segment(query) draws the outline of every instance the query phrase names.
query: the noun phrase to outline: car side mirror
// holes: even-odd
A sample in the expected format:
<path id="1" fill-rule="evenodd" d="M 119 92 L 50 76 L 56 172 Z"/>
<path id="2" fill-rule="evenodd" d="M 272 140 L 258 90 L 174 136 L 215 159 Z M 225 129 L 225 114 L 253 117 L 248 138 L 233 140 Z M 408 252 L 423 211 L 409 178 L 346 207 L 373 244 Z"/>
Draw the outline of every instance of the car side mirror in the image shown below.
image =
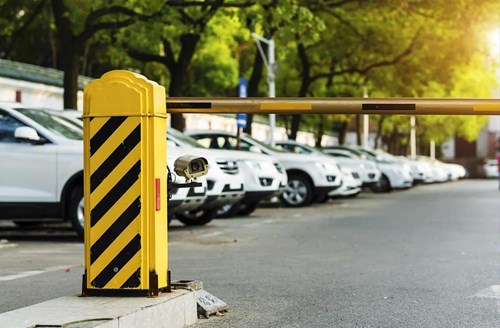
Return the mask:
<path id="1" fill-rule="evenodd" d="M 21 141 L 26 141 L 32 143 L 36 143 L 40 141 L 40 138 L 37 132 L 34 128 L 24 126 L 22 127 L 17 127 L 14 132 L 14 136 L 16 140 Z"/>

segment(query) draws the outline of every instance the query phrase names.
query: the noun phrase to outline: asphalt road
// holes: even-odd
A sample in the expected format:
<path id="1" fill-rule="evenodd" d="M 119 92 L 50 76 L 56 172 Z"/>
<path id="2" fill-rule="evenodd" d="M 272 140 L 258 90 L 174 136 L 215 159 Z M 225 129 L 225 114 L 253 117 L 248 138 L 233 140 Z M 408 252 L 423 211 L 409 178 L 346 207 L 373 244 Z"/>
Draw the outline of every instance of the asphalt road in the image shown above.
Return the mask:
<path id="1" fill-rule="evenodd" d="M 361 194 L 358 199 L 336 200 L 304 209 L 274 208 L 259 209 L 249 218 L 217 220 L 204 227 L 188 228 L 176 223 L 171 227 L 169 235 L 170 268 L 174 279 L 197 279 L 203 281 L 205 289 L 229 304 L 230 310 L 225 316 L 199 320 L 199 327 L 475 327 L 500 327 L 500 192 L 496 181 L 472 180 L 445 184 L 415 187 L 411 190 L 386 194 Z M 0 223 L 0 244 L 0 313 L 57 297 L 78 293 L 81 288 L 82 261 L 83 248 L 69 228 L 63 225 L 47 226 L 40 229 L 19 229 Z"/>

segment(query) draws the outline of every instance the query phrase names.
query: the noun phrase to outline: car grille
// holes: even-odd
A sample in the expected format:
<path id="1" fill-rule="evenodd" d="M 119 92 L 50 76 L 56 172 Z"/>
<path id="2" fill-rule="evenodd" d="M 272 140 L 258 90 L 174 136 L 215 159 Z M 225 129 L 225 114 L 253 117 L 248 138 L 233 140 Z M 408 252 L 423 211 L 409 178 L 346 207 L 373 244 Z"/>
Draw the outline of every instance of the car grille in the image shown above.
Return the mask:
<path id="1" fill-rule="evenodd" d="M 278 163 L 274 163 L 274 165 L 279 173 L 283 173 L 284 171 L 282 166 Z"/>
<path id="2" fill-rule="evenodd" d="M 224 160 L 218 160 L 217 163 L 221 170 L 226 173 L 229 174 L 237 174 L 239 171 L 238 165 L 236 161 Z"/>
<path id="3" fill-rule="evenodd" d="M 352 172 L 352 176 L 356 179 L 359 179 L 359 174 L 356 172 Z"/>

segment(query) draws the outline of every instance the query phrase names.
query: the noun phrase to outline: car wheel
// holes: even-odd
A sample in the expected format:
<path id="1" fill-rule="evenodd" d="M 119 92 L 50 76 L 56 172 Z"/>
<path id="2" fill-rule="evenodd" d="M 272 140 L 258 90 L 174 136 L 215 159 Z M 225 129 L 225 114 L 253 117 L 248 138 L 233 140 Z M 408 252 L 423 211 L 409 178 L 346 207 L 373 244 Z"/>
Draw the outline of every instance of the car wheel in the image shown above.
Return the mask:
<path id="1" fill-rule="evenodd" d="M 70 196 L 69 209 L 69 218 L 74 229 L 80 237 L 83 237 L 84 229 L 84 204 L 83 189 L 82 185 L 78 185 L 73 188 Z"/>
<path id="2" fill-rule="evenodd" d="M 254 203 L 244 204 L 242 205 L 238 213 L 238 215 L 245 216 L 249 215 L 255 211 L 259 203 L 260 202 L 252 202 Z"/>
<path id="3" fill-rule="evenodd" d="M 303 175 L 297 174 L 290 174 L 288 181 L 287 186 L 281 197 L 282 202 L 287 206 L 294 207 L 300 207 L 308 205 L 312 202 L 313 196 L 313 189 L 311 184 L 308 178 Z"/>
<path id="4" fill-rule="evenodd" d="M 383 174 L 372 190 L 376 192 L 382 192 L 386 193 L 392 191 L 392 188 L 389 179 L 384 175 Z"/>
<path id="5" fill-rule="evenodd" d="M 229 218 L 233 217 L 237 215 L 242 205 L 241 201 L 236 203 L 230 204 L 228 204 L 223 206 L 217 209 L 217 217 L 222 218 Z"/>
<path id="6" fill-rule="evenodd" d="M 314 198 L 314 202 L 322 204 L 327 202 L 328 201 L 330 197 L 329 197 L 328 193 L 325 193 L 324 192 L 317 194 Z"/>
<path id="7" fill-rule="evenodd" d="M 195 226 L 204 225 L 208 223 L 216 216 L 218 208 L 213 208 L 215 209 L 196 210 L 183 212 L 176 215 L 176 216 L 179 221 L 187 226 Z"/>

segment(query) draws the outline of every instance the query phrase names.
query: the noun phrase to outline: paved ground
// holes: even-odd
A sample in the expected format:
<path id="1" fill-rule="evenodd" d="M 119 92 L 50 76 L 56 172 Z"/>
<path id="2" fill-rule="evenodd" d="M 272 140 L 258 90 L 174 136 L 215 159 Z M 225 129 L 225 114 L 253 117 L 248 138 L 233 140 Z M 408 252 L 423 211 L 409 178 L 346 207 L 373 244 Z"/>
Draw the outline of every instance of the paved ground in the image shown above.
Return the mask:
<path id="1" fill-rule="evenodd" d="M 471 181 L 419 187 L 406 191 L 387 194 L 363 194 L 357 199 L 339 200 L 305 209 L 259 209 L 252 217 L 228 220 L 217 220 L 205 227 L 188 228 L 175 223 L 170 232 L 170 265 L 174 279 L 198 279 L 204 281 L 205 289 L 230 304 L 230 312 L 224 317 L 201 320 L 198 326 L 206 328 L 211 327 L 500 327 L 500 255 L 500 204 L 496 181 Z M 0 312 L 81 291 L 82 247 L 69 229 L 61 225 L 37 230 L 21 230 L 3 225 L 0 231 L 0 281 Z"/>

